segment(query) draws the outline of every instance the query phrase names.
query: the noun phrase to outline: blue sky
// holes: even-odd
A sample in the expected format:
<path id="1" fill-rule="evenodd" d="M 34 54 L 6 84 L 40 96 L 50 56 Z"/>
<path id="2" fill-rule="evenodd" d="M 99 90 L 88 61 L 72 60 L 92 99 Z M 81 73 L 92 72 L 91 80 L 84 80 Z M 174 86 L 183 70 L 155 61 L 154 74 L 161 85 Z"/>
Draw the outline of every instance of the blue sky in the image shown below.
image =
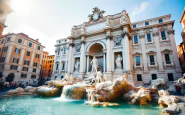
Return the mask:
<path id="1" fill-rule="evenodd" d="M 70 31 L 73 25 L 78 25 L 88 21 L 88 14 L 92 14 L 92 8 L 97 7 L 107 12 L 103 16 L 119 13 L 124 9 L 128 12 L 132 22 L 143 20 L 160 16 L 168 14 L 171 14 L 171 20 L 175 20 L 174 28 L 175 32 L 176 44 L 179 44 L 181 41 L 181 35 L 182 27 L 180 23 L 180 19 L 185 5 L 185 0 L 12 0 L 12 5 L 14 12 L 8 15 L 5 25 L 9 26 L 4 30 L 3 35 L 9 32 L 13 32 L 17 33 L 19 32 L 23 32 L 31 37 L 35 39 L 39 38 L 40 42 L 46 47 L 44 51 L 48 51 L 50 54 L 54 54 L 54 46 L 57 39 L 65 38 L 70 35 Z"/>

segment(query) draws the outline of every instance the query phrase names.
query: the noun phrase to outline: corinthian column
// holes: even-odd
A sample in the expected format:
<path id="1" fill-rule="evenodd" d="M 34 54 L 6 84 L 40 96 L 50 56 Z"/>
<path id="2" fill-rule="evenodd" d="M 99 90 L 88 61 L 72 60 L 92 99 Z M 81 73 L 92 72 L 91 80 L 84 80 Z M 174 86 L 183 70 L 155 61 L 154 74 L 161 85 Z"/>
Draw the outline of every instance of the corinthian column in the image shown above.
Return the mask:
<path id="1" fill-rule="evenodd" d="M 145 34 L 146 33 L 142 32 L 139 34 L 139 38 L 141 39 L 141 44 L 142 56 L 143 62 L 142 60 L 144 68 L 144 72 L 148 72 L 147 61 L 146 51 L 145 42 Z"/>
<path id="2" fill-rule="evenodd" d="M 75 44 L 71 43 L 69 44 L 69 48 L 68 61 L 68 73 L 71 73 L 72 71 L 72 49 L 74 45 Z"/>
<path id="3" fill-rule="evenodd" d="M 125 69 L 124 67 L 125 71 L 130 71 L 131 70 L 131 66 L 130 62 L 131 64 L 130 55 L 129 41 L 128 33 L 126 29 L 124 30 L 122 31 L 124 31 L 122 35 L 122 36 L 124 39 L 124 45 L 123 43 L 125 50 L 124 48 L 124 53 L 125 59 L 124 57 L 125 61 Z"/>
<path id="4" fill-rule="evenodd" d="M 107 72 L 111 72 L 111 63 L 112 65 L 111 58 L 111 46 L 110 42 L 111 44 L 111 39 L 112 37 L 108 35 L 107 37 L 106 35 L 107 43 Z"/>
<path id="5" fill-rule="evenodd" d="M 157 54 L 156 57 L 157 55 L 157 60 L 159 67 L 159 71 L 164 71 L 164 69 L 163 65 L 161 52 L 159 38 L 160 40 L 159 35 L 159 33 L 156 27 L 155 29 L 154 27 L 153 31 L 152 35 L 153 33 L 153 37 L 155 41 L 156 49 Z"/>
<path id="6" fill-rule="evenodd" d="M 80 62 L 80 73 L 82 73 L 82 76 L 84 74 L 85 70 L 85 44 L 84 37 L 82 37 L 81 45 L 81 49 Z"/>
<path id="7" fill-rule="evenodd" d="M 176 47 L 176 44 L 174 36 L 174 31 L 171 25 L 169 25 L 169 27 L 167 28 L 169 28 L 167 32 L 170 40 L 171 41 L 172 51 L 172 60 L 173 58 L 172 62 L 173 60 L 176 68 L 177 73 L 178 72 L 181 72 L 180 63 L 179 62 L 178 55 Z"/>

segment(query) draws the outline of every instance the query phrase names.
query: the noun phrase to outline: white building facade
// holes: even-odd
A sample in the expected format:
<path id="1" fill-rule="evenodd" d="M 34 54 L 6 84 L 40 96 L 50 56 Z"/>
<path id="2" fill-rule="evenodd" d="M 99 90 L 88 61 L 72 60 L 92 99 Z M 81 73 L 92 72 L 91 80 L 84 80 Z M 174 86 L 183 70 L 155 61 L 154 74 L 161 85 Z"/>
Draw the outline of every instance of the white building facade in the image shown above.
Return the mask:
<path id="1" fill-rule="evenodd" d="M 74 75 L 75 77 L 83 79 L 85 74 L 91 71 L 91 62 L 94 55 L 98 60 L 99 64 L 99 68 L 103 73 L 107 75 L 109 80 L 114 80 L 125 73 L 129 73 L 129 80 L 136 83 L 146 82 L 146 83 L 153 79 L 162 78 L 168 81 L 172 81 L 182 76 L 181 70 L 177 54 L 176 45 L 173 28 L 174 20 L 170 20 L 171 15 L 166 15 L 154 18 L 136 22 L 132 23 L 131 24 L 129 16 L 124 9 L 121 13 L 113 15 L 103 16 L 104 11 L 102 11 L 96 7 L 95 7 L 92 14 L 89 17 L 89 21 L 77 26 L 73 26 L 71 32 L 71 36 L 63 39 L 57 40 L 55 47 L 56 47 L 55 54 L 55 60 L 53 70 L 53 78 L 60 78 L 64 77 L 65 73 L 69 73 Z M 117 67 L 115 62 L 120 55 L 121 59 L 121 69 Z M 77 66 L 79 60 L 79 70 Z"/>

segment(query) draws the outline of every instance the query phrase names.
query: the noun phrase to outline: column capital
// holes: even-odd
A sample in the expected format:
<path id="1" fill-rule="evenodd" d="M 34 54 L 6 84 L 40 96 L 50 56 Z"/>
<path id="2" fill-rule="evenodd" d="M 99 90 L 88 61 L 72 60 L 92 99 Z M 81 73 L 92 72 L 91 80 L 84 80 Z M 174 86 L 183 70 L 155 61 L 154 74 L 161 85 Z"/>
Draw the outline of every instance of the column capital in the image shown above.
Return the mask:
<path id="1" fill-rule="evenodd" d="M 71 43 L 68 45 L 74 47 L 76 45 L 73 43 Z"/>
<path id="2" fill-rule="evenodd" d="M 167 30 L 167 32 L 170 36 L 170 34 L 175 34 L 175 30 L 171 29 Z"/>
<path id="3" fill-rule="evenodd" d="M 129 36 L 130 36 L 128 32 L 126 31 L 124 31 L 121 35 L 123 39 L 126 35 Z"/>
<path id="4" fill-rule="evenodd" d="M 86 42 L 83 40 L 82 39 L 81 44 L 84 44 L 84 46 Z"/>
<path id="5" fill-rule="evenodd" d="M 153 31 L 152 33 L 153 37 L 158 36 L 159 36 L 159 32 L 157 31 Z"/>
<path id="6" fill-rule="evenodd" d="M 108 40 L 108 39 L 111 40 L 113 39 L 113 36 L 107 35 L 105 39 Z"/>

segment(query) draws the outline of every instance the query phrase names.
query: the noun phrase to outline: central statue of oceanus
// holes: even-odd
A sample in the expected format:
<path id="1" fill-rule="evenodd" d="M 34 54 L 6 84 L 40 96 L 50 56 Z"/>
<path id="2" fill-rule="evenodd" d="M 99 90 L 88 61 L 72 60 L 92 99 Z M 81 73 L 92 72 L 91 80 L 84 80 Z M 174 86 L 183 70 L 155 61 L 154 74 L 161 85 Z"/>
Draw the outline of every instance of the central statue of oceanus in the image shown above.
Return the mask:
<path id="1" fill-rule="evenodd" d="M 98 61 L 94 55 L 92 62 L 91 60 L 92 70 L 91 72 L 93 73 L 97 73 L 99 67 L 98 66 Z"/>

